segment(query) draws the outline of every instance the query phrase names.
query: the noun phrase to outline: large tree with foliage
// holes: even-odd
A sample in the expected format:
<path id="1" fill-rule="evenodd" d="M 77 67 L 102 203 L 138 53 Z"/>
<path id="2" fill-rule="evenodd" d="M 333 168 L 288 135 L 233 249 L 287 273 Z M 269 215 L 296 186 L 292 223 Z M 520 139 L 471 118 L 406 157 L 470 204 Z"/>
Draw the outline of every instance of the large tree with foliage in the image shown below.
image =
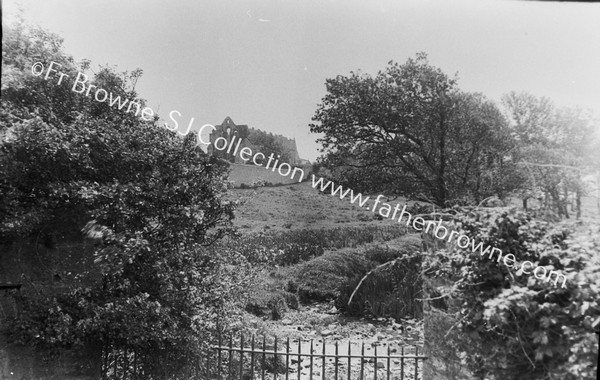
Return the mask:
<path id="1" fill-rule="evenodd" d="M 600 167 L 599 155 L 600 143 L 592 116 L 578 108 L 558 108 L 547 98 L 534 96 L 530 94 L 512 92 L 503 97 L 503 102 L 510 124 L 510 129 L 514 144 L 511 155 L 525 181 L 520 188 L 519 194 L 523 200 L 523 206 L 527 210 L 527 199 L 532 198 L 543 199 L 546 207 L 554 211 L 560 216 L 570 216 L 566 204 L 574 197 L 577 216 L 581 213 L 581 198 L 586 189 L 583 179 L 583 175 L 594 173 L 594 169 Z"/>
<path id="2" fill-rule="evenodd" d="M 327 80 L 326 85 L 328 93 L 322 100 L 313 119 L 316 123 L 311 125 L 311 132 L 324 134 L 319 140 L 322 144 L 326 163 L 335 168 L 334 172 L 337 180 L 364 191 L 382 191 L 431 200 L 440 205 L 472 199 L 477 201 L 488 196 L 497 194 L 504 195 L 510 190 L 510 164 L 503 162 L 504 154 L 510 147 L 505 121 L 496 106 L 479 94 L 471 94 L 460 91 L 457 86 L 457 80 L 448 76 L 439 69 L 429 64 L 425 54 L 418 54 L 415 59 L 409 59 L 402 65 L 392 62 L 375 76 L 359 73 Z"/>
<path id="3" fill-rule="evenodd" d="M 31 29 L 18 24 L 3 29 L 2 92 L 0 118 L 0 240 L 4 247 L 20 244 L 41 234 L 68 233 L 75 235 L 85 226 L 84 232 L 99 243 L 93 267 L 78 275 L 67 293 L 51 291 L 34 295 L 26 292 L 23 318 L 13 326 L 13 337 L 29 344 L 47 347 L 77 347 L 88 344 L 140 352 L 140 365 L 150 372 L 176 374 L 207 340 L 207 334 L 218 327 L 220 313 L 234 294 L 237 273 L 222 266 L 224 261 L 237 258 L 213 254 L 205 248 L 230 230 L 233 205 L 222 198 L 226 186 L 227 164 L 206 155 L 195 146 L 193 136 L 183 139 L 159 125 L 156 120 L 149 121 L 71 90 L 72 82 L 57 85 L 57 79 L 32 76 L 31 65 L 41 61 L 47 68 L 52 60 L 63 66 L 59 69 L 72 79 L 90 67 L 88 61 L 78 64 L 63 52 L 60 38 L 41 29 Z M 143 103 L 133 88 L 142 70 L 120 74 L 105 66 L 91 76 L 91 83 L 116 95 Z"/>

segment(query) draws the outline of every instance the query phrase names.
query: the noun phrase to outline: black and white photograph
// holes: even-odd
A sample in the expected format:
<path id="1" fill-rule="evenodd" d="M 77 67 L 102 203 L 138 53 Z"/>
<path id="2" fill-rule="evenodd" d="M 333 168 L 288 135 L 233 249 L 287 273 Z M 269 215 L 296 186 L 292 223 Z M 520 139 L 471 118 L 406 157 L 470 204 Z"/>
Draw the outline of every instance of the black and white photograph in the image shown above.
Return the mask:
<path id="1" fill-rule="evenodd" d="M 600 314 L 600 2 L 570 1 L 463 0 L 1 0 L 2 54 L 0 106 L 0 380 L 599 380 Z"/>

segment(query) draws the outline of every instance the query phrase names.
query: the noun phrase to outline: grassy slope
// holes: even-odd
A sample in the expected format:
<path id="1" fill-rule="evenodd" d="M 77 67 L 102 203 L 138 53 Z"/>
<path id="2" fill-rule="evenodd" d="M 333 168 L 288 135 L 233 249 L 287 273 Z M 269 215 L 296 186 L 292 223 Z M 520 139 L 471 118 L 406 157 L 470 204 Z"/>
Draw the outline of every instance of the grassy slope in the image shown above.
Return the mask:
<path id="1" fill-rule="evenodd" d="M 368 207 L 361 208 L 348 200 L 318 192 L 308 183 L 276 187 L 266 187 L 255 189 L 231 189 L 228 195 L 229 199 L 242 201 L 242 205 L 236 210 L 235 226 L 245 233 L 255 233 L 266 230 L 270 232 L 308 229 L 353 228 L 364 226 L 376 226 L 381 227 L 398 226 L 399 230 L 405 228 L 389 218 L 379 218 L 371 211 L 373 203 L 372 199 L 367 203 Z M 352 277 L 347 267 L 361 267 L 356 274 L 361 275 L 376 263 L 362 265 L 353 262 L 357 260 L 365 261 L 364 257 L 367 252 L 382 250 L 394 250 L 405 245 L 406 236 L 386 241 L 377 240 L 372 243 L 353 248 L 333 249 L 326 249 L 324 255 L 303 263 L 264 271 L 259 282 L 253 288 L 253 300 L 259 304 L 266 304 L 267 300 L 277 297 L 287 290 L 288 281 L 292 280 L 300 286 L 300 296 L 303 289 L 312 289 L 329 297 L 338 292 L 346 277 Z M 403 204 L 403 199 L 391 199 L 383 198 L 382 202 Z M 370 197 L 375 200 L 377 194 Z M 312 272 L 306 268 L 313 268 Z"/>
<path id="2" fill-rule="evenodd" d="M 268 229 L 274 230 L 289 229 L 318 228 L 365 225 L 366 223 L 378 225 L 393 225 L 398 223 L 390 219 L 374 220 L 375 214 L 365 207 L 361 208 L 356 204 L 350 203 L 349 198 L 339 199 L 339 196 L 334 197 L 327 193 L 323 194 L 312 188 L 310 181 L 299 184 L 276 187 L 266 187 L 255 189 L 231 189 L 227 198 L 234 200 L 240 200 L 244 202 L 237 210 L 234 224 L 244 232 L 256 232 Z M 390 199 L 389 203 L 393 206 L 397 203 L 403 204 L 403 199 Z M 373 202 L 370 198 L 367 204 L 372 209 Z M 375 194 L 372 199 L 377 198 Z M 385 197 L 382 201 L 386 201 Z"/>

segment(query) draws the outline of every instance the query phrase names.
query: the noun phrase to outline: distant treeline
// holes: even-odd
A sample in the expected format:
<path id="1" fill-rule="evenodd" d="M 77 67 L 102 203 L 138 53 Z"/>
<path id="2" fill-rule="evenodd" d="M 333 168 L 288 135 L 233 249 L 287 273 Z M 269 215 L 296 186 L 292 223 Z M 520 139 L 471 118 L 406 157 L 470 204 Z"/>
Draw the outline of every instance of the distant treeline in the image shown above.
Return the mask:
<path id="1" fill-rule="evenodd" d="M 299 157 L 295 141 L 280 135 L 276 135 L 252 128 L 249 128 L 248 140 L 256 147 L 256 149 L 262 153 L 267 157 L 272 153 L 276 156 L 280 155 L 279 161 L 291 164 L 299 163 Z"/>

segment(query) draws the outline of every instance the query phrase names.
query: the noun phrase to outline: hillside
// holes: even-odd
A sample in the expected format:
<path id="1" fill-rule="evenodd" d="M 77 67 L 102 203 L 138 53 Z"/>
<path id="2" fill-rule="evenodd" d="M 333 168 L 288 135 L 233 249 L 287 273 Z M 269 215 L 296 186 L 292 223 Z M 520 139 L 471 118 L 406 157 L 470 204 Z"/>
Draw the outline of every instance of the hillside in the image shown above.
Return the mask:
<path id="1" fill-rule="evenodd" d="M 276 187 L 263 187 L 255 189 L 231 189 L 227 197 L 232 200 L 240 200 L 242 204 L 235 213 L 234 225 L 244 232 L 255 232 L 269 230 L 301 229 L 308 228 L 314 229 L 336 227 L 351 227 L 369 225 L 389 226 L 398 224 L 387 218 L 379 220 L 376 215 L 366 208 L 362 208 L 348 200 L 334 197 L 327 193 L 323 194 L 312 188 L 311 181 L 292 185 Z M 389 202 L 403 202 L 401 198 L 390 198 Z M 372 207 L 371 199 L 367 204 Z"/>

